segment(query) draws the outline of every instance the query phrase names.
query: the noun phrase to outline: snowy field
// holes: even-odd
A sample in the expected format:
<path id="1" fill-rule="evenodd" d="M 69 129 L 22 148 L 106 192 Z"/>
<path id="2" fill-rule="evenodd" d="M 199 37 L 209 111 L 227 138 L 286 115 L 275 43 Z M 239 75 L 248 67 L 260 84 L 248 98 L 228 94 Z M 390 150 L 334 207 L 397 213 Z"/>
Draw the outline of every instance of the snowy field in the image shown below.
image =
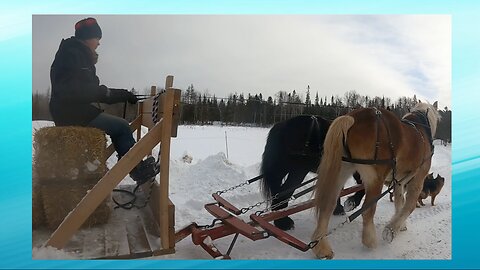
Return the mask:
<path id="1" fill-rule="evenodd" d="M 178 137 L 172 139 L 170 167 L 170 196 L 176 208 L 176 231 L 193 222 L 202 225 L 210 224 L 214 218 L 204 209 L 204 204 L 213 202 L 211 194 L 238 184 L 259 174 L 260 162 L 269 128 L 204 126 L 178 126 Z M 376 225 L 379 243 L 377 248 L 372 250 L 363 247 L 361 240 L 362 222 L 360 218 L 336 230 L 329 238 L 335 253 L 335 259 L 451 259 L 451 220 L 451 146 L 443 146 L 436 142 L 431 171 L 445 177 L 445 185 L 437 197 L 435 206 L 430 206 L 430 198 L 424 200 L 426 206 L 416 209 L 407 220 L 408 230 L 400 233 L 391 244 L 382 241 L 381 232 L 393 214 L 394 207 L 387 195 L 379 201 L 374 221 Z M 289 246 L 272 237 L 254 242 L 240 235 L 231 253 L 232 259 L 316 259 L 312 251 L 302 252 Z M 263 200 L 259 192 L 259 183 L 254 183 L 225 194 L 224 197 L 239 208 L 249 206 Z M 212 259 L 200 246 L 193 245 L 190 236 L 177 243 L 175 254 L 151 258 L 155 259 Z M 312 209 L 291 216 L 295 222 L 295 227 L 290 233 L 305 242 L 309 242 L 316 223 Z M 75 254 L 69 254 L 42 248 L 33 248 L 33 258 L 63 259 L 75 258 Z M 233 236 L 213 241 L 223 253 L 227 250 Z M 53 125 L 50 121 L 33 121 L 33 132 L 41 127 Z M 332 228 L 345 220 L 345 216 L 333 216 L 329 224 Z M 113 155 L 108 161 L 108 166 L 112 167 L 117 159 Z M 122 184 L 135 183 L 128 177 L 123 180 Z M 305 196 L 292 203 L 308 200 L 310 196 Z M 186 155 L 192 158 L 191 164 L 183 160 Z M 243 219 L 248 220 L 248 215 L 254 212 L 248 212 Z M 154 149 L 154 156 L 158 155 L 158 149 Z M 251 211 L 262 210 L 261 206 Z"/>

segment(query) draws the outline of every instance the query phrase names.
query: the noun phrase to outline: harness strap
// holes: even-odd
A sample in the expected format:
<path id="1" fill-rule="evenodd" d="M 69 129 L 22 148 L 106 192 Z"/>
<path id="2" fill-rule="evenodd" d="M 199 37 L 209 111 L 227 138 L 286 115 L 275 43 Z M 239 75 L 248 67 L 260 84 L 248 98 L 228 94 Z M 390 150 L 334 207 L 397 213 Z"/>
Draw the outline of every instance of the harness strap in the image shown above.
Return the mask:
<path id="1" fill-rule="evenodd" d="M 307 140 L 306 139 L 305 145 L 305 149 L 307 149 L 309 147 L 311 139 L 312 139 L 312 135 L 315 130 L 318 130 L 318 121 L 316 117 L 312 115 L 311 117 L 312 121 L 310 127 Z"/>
<path id="2" fill-rule="evenodd" d="M 381 164 L 395 164 L 395 161 L 392 159 L 384 159 L 380 160 L 376 159 L 377 160 L 363 159 L 357 159 L 346 157 L 342 157 L 342 161 L 353 163 L 370 165 Z"/>
<path id="3" fill-rule="evenodd" d="M 343 134 L 343 143 L 345 152 L 347 156 L 342 156 L 342 161 L 353 163 L 370 165 L 381 164 L 391 164 L 393 168 L 393 178 L 395 181 L 396 162 L 393 144 L 391 140 L 390 132 L 385 122 L 384 118 L 381 117 L 382 115 L 381 111 L 374 107 L 376 118 L 376 128 L 377 130 L 376 135 L 376 139 L 374 153 L 374 160 L 364 159 L 357 159 L 353 158 L 350 151 L 345 139 L 345 134 Z M 378 151 L 380 144 L 379 138 L 380 134 L 379 122 L 381 121 L 385 127 L 387 131 L 387 135 L 389 142 L 391 155 L 391 159 L 386 159 L 378 160 Z"/>
<path id="4" fill-rule="evenodd" d="M 379 137 L 380 129 L 378 124 L 379 120 L 381 117 L 381 111 L 374 107 L 376 118 L 376 128 L 377 132 L 376 136 L 376 140 L 374 154 L 374 160 L 377 160 L 377 155 L 380 143 L 379 141 Z"/>
<path id="5" fill-rule="evenodd" d="M 377 203 L 378 201 L 379 200 L 392 190 L 393 190 L 395 185 L 391 184 L 389 188 L 379 195 L 373 200 L 370 201 L 363 204 L 362 207 L 349 216 L 347 218 L 348 222 L 350 222 L 354 220 L 355 219 L 367 209 L 374 205 L 373 204 Z"/>
<path id="6" fill-rule="evenodd" d="M 388 141 L 389 141 L 390 150 L 392 165 L 392 183 L 397 183 L 396 176 L 396 157 L 394 149 L 394 146 L 391 140 L 391 136 L 390 131 L 386 123 L 384 118 L 381 118 L 382 122 L 386 129 Z"/>
<path id="7" fill-rule="evenodd" d="M 289 155 L 307 157 L 317 157 L 319 153 L 311 153 L 309 150 L 310 145 L 312 138 L 315 132 L 318 136 L 319 125 L 318 121 L 316 117 L 312 115 L 311 118 L 312 119 L 311 123 L 304 146 L 304 147 L 301 151 L 295 152 L 290 152 Z M 319 144 L 318 149 L 320 153 L 323 151 L 323 144 Z"/>

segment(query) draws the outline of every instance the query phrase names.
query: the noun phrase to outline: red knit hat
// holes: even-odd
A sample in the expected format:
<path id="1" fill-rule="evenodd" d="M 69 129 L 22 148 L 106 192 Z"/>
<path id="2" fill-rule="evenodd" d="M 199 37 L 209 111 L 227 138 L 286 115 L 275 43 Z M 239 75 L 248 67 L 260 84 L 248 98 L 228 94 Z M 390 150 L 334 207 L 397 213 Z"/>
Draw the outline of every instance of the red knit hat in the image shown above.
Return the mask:
<path id="1" fill-rule="evenodd" d="M 90 17 L 79 21 L 75 24 L 75 37 L 79 38 L 80 39 L 85 40 L 93 38 L 97 38 L 101 39 L 102 35 L 102 31 L 97 22 L 96 19 Z"/>

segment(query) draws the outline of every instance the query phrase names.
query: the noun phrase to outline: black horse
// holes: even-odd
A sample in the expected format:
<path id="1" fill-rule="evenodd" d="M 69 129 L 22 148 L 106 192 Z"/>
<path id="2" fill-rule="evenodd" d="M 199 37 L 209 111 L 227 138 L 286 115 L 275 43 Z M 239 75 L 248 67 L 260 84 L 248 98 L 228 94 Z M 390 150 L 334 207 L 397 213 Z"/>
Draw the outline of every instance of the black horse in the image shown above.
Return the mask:
<path id="1" fill-rule="evenodd" d="M 331 122 L 318 116 L 301 115 L 275 124 L 269 132 L 262 159 L 261 170 L 263 177 L 261 188 L 263 194 L 266 199 L 271 199 L 276 194 L 281 195 L 271 201 L 274 210 L 282 209 L 288 206 L 288 202 L 280 203 L 294 194 L 294 188 L 299 186 L 309 172 L 316 172 L 321 158 L 323 145 L 325 137 Z M 345 214 L 345 210 L 349 211 L 358 206 L 364 195 L 364 191 L 362 190 L 349 197 L 345 204 L 345 208 L 340 203 L 340 199 L 338 199 L 336 208 L 334 212 L 335 215 Z M 294 227 L 294 221 L 288 217 L 284 217 L 274 221 L 275 226 L 283 230 L 288 230 Z M 355 172 L 354 177 L 357 183 L 361 183 L 360 175 Z M 286 180 L 282 183 L 283 180 L 288 173 Z"/>

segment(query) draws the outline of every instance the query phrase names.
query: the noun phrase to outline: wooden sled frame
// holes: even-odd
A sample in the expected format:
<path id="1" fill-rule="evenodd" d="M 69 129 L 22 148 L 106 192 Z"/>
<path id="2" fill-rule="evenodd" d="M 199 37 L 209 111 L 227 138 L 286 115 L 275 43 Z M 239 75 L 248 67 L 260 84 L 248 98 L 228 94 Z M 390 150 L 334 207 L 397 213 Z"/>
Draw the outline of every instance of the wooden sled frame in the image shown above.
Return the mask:
<path id="1" fill-rule="evenodd" d="M 176 137 L 177 129 L 179 120 L 180 90 L 173 88 L 173 76 L 167 76 L 165 87 L 166 91 L 160 95 L 158 105 L 158 123 L 154 124 L 151 117 L 153 97 L 139 102 L 138 107 L 138 117 L 130 125 L 132 132 L 137 131 L 137 142 L 98 182 L 83 198 L 78 204 L 67 216 L 44 245 L 63 249 L 75 233 L 99 205 L 142 159 L 149 154 L 155 146 L 161 143 L 160 164 L 160 181 L 154 183 L 151 197 L 149 201 L 149 206 L 153 214 L 153 218 L 157 224 L 161 247 L 144 254 L 136 254 L 130 248 L 130 254 L 118 254 L 118 258 L 134 258 L 167 254 L 175 252 L 174 206 L 169 197 L 169 166 L 171 137 Z M 141 137 L 141 125 L 148 127 L 149 131 L 145 136 Z M 114 153 L 113 144 L 107 148 L 107 159 Z M 156 87 L 152 86 L 152 96 L 156 91 Z M 151 185 L 148 183 L 143 186 Z M 111 256 L 107 258 L 116 258 Z"/>
<path id="2" fill-rule="evenodd" d="M 230 254 L 234 241 L 227 252 L 223 253 L 213 244 L 213 240 L 235 234 L 234 240 L 240 234 L 253 241 L 264 239 L 272 236 L 284 243 L 304 252 L 310 249 L 309 244 L 272 225 L 271 221 L 291 215 L 308 209 L 314 207 L 314 199 L 309 200 L 280 210 L 266 213 L 260 215 L 252 214 L 249 216 L 251 221 L 247 222 L 237 217 L 241 213 L 238 209 L 220 196 L 214 193 L 212 195 L 216 202 L 205 205 L 205 209 L 217 219 L 223 222 L 211 228 L 203 228 L 194 223 L 178 231 L 175 236 L 177 242 L 180 241 L 190 235 L 192 236 L 192 241 L 195 245 L 199 245 L 210 255 L 216 259 L 231 259 Z M 339 196 L 342 197 L 359 191 L 365 189 L 361 183 L 342 190 Z M 207 236 L 209 240 L 206 242 Z"/>

